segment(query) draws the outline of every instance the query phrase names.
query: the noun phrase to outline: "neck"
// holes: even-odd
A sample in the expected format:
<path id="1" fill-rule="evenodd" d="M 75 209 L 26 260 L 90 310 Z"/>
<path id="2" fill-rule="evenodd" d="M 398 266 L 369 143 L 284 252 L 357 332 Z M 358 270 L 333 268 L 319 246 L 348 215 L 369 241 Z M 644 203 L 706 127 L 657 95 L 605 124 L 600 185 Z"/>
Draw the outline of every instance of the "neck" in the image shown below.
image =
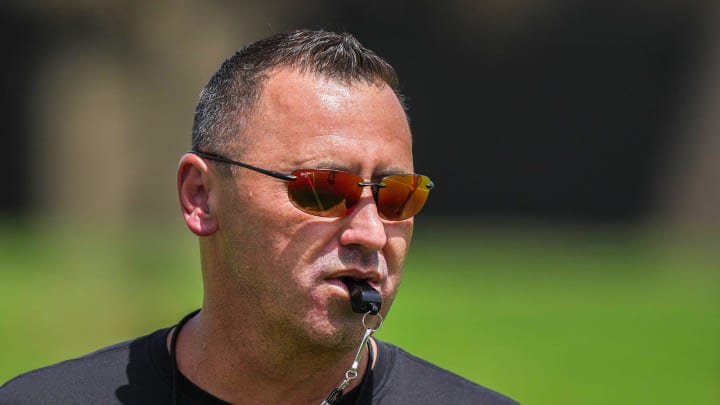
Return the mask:
<path id="1" fill-rule="evenodd" d="M 258 330 L 253 325 L 233 322 L 226 317 L 214 318 L 211 312 L 204 309 L 187 322 L 176 338 L 176 358 L 178 370 L 187 378 L 202 389 L 227 402 L 242 405 L 275 403 L 310 404 L 317 405 L 341 382 L 355 357 L 360 340 L 351 349 L 335 349 L 292 342 L 267 334 L 251 333 Z M 359 364 L 358 375 L 345 389 L 345 393 L 360 384 L 367 369 L 368 355 L 366 350 Z M 168 342 L 177 331 L 173 329 Z M 234 328 L 228 325 L 241 325 Z"/>

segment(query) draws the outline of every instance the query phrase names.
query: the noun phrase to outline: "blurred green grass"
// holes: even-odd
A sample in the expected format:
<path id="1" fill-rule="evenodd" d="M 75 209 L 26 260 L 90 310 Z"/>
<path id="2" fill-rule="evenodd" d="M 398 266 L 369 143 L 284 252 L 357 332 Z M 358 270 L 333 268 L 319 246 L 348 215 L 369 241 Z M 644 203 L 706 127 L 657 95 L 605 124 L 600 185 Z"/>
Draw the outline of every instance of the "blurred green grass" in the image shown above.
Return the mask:
<path id="1" fill-rule="evenodd" d="M 526 404 L 719 404 L 720 400 L 720 253 L 717 238 L 660 237 L 656 233 L 582 229 L 542 230 L 511 228 L 488 229 L 474 224 L 432 225 L 419 222 L 398 300 L 378 336 L 453 371 L 506 394 Z M 103 229 L 74 226 L 36 226 L 4 224 L 0 232 L 0 383 L 22 372 L 170 325 L 202 302 L 196 239 L 183 229 Z"/>

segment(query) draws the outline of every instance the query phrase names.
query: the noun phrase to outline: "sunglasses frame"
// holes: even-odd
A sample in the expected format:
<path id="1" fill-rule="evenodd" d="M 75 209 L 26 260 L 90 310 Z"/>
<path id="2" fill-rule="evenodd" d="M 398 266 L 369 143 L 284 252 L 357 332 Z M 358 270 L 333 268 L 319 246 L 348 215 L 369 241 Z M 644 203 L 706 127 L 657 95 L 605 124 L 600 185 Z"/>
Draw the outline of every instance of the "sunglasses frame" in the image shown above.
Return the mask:
<path id="1" fill-rule="evenodd" d="M 289 181 L 293 181 L 297 180 L 297 176 L 289 174 L 286 174 L 262 168 L 238 161 L 230 159 L 221 155 L 209 152 L 205 152 L 193 149 L 186 152 L 204 158 L 225 163 L 239 166 L 282 180 Z"/>
<path id="2" fill-rule="evenodd" d="M 202 158 L 238 166 L 278 179 L 290 182 L 298 179 L 298 177 L 291 174 L 287 174 L 255 166 L 242 162 L 231 159 L 219 154 L 192 149 L 186 152 L 189 153 L 194 154 Z M 381 178 L 381 182 L 369 182 L 363 181 L 356 183 L 360 187 L 371 187 L 373 190 L 373 196 L 376 204 L 378 204 L 378 189 L 387 187 L 387 185 L 382 183 L 383 179 L 394 176 L 392 175 Z M 324 217 L 322 216 L 305 211 L 296 206 L 297 209 L 309 215 Z M 430 190 L 434 187 L 434 183 L 431 180 L 426 187 Z M 391 221 L 400 221 L 408 218 L 402 219 L 387 219 Z M 329 169 L 321 169 L 324 170 L 331 170 Z"/>

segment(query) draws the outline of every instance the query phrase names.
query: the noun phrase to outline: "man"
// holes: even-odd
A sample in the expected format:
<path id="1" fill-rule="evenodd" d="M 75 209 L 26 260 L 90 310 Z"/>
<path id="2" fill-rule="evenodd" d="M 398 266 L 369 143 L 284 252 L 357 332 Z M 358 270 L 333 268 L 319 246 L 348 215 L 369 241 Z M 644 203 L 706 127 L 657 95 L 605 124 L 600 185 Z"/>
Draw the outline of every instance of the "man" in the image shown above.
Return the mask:
<path id="1" fill-rule="evenodd" d="M 195 116 L 192 150 L 181 158 L 177 177 L 180 205 L 188 228 L 199 237 L 204 293 L 202 310 L 186 317 L 179 325 L 75 359 L 27 374 L 7 383 L 0 391 L 1 404 L 226 404 L 506 404 L 515 402 L 414 357 L 389 344 L 372 339 L 366 341 L 366 328 L 376 328 L 395 298 L 413 228 L 413 216 L 422 208 L 432 184 L 427 177 L 414 174 L 409 125 L 393 68 L 350 36 L 326 32 L 296 31 L 255 42 L 225 61 L 201 94 Z M 358 313 L 351 308 L 351 291 L 382 297 Z"/>

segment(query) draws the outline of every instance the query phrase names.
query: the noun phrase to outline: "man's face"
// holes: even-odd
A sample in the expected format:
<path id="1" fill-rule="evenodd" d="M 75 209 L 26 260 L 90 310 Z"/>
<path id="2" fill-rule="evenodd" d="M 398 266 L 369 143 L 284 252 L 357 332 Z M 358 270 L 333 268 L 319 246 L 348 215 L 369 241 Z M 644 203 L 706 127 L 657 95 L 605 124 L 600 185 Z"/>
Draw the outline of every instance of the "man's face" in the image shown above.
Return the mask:
<path id="1" fill-rule="evenodd" d="M 361 315 L 351 312 L 348 290 L 339 277 L 367 279 L 383 296 L 382 312 L 387 313 L 399 287 L 402 269 L 413 229 L 413 219 L 387 221 L 379 218 L 370 188 L 364 188 L 362 199 L 350 214 L 340 218 L 325 218 L 309 215 L 295 208 L 287 198 L 287 183 L 243 168 L 221 182 L 210 191 L 210 210 L 218 219 L 218 231 L 214 236 L 213 263 L 223 274 L 214 291 L 206 290 L 206 294 L 218 295 L 229 308 L 252 308 L 251 322 L 270 336 L 282 336 L 324 346 L 356 345 L 354 337 L 362 334 Z M 285 173 L 302 168 L 338 169 L 358 174 L 368 181 L 390 174 L 413 172 L 410 132 L 404 112 L 393 91 L 386 85 L 381 87 L 362 83 L 347 84 L 290 70 L 276 70 L 271 74 L 264 87 L 255 112 L 245 128 L 240 155 L 233 151 L 217 151 L 254 165 Z"/>

